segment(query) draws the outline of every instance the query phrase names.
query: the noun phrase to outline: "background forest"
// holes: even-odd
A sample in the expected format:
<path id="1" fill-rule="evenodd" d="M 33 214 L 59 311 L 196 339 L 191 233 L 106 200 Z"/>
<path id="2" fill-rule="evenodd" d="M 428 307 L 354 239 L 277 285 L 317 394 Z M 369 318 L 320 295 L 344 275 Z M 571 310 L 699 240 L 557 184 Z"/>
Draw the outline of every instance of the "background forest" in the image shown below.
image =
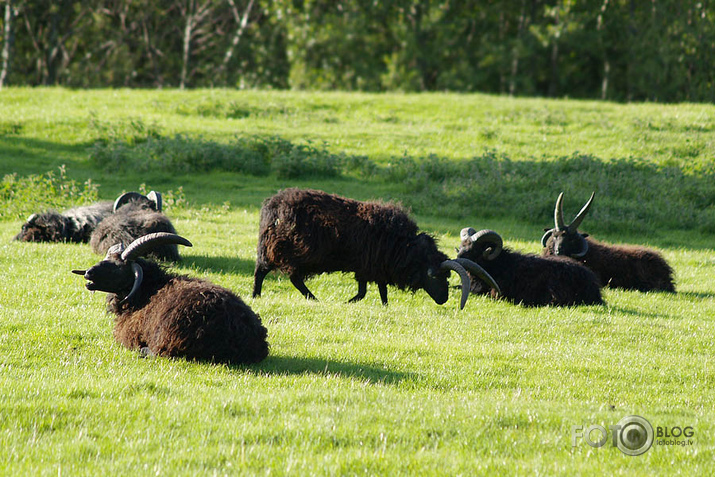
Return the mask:
<path id="1" fill-rule="evenodd" d="M 715 13 L 710 1 L 669 0 L 173 0 L 3 0 L 0 85 L 61 85 L 74 88 L 95 87 L 189 88 L 214 87 L 384 91 L 476 91 L 524 96 L 596 98 L 620 101 L 711 102 L 715 99 Z"/>

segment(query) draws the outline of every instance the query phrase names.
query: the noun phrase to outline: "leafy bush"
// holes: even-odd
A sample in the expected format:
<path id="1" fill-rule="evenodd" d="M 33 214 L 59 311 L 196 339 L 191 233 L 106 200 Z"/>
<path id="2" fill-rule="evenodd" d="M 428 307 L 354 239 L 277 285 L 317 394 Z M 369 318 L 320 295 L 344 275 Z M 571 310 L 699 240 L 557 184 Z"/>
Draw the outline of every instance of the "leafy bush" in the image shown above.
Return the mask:
<path id="1" fill-rule="evenodd" d="M 44 174 L 19 177 L 15 174 L 5 175 L 0 184 L 0 203 L 4 204 L 0 212 L 0 219 L 11 219 L 24 218 L 32 213 L 51 208 L 60 210 L 76 205 L 89 204 L 98 201 L 98 185 L 89 179 L 80 185 L 74 180 L 67 178 L 65 165 L 59 167 L 59 175 L 51 171 Z"/>

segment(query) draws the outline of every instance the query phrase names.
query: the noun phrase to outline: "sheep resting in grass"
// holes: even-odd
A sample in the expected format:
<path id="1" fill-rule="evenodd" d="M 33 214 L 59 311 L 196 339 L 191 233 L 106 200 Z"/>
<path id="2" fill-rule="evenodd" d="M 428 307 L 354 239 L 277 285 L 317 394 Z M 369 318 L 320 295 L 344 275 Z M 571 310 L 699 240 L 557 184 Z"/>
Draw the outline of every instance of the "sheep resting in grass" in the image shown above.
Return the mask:
<path id="1" fill-rule="evenodd" d="M 500 296 L 512 302 L 526 306 L 543 306 L 547 305 L 562 306 L 603 304 L 599 280 L 592 271 L 570 259 L 559 257 L 543 257 L 521 254 L 503 246 L 503 242 L 499 234 L 491 230 L 482 230 L 478 232 L 472 228 L 464 228 L 461 232 L 461 246 L 456 260 L 468 259 L 478 264 L 491 275 L 501 288 L 501 294 L 497 292 L 477 277 L 472 277 L 472 292 L 476 294 L 490 294 L 495 298 Z M 470 265 L 465 262 L 465 268 L 470 272 Z"/>
<path id="2" fill-rule="evenodd" d="M 658 291 L 675 292 L 675 288 L 672 268 L 658 252 L 644 247 L 619 245 L 609 245 L 592 239 L 586 234 L 579 233 L 578 229 L 593 202 L 595 192 L 570 224 L 566 226 L 563 216 L 563 191 L 557 198 L 554 215 L 555 227 L 546 231 L 542 238 L 543 256 L 567 256 L 581 263 L 596 273 L 603 285 L 615 288 L 643 291 Z"/>
<path id="3" fill-rule="evenodd" d="M 21 231 L 13 239 L 28 242 L 67 242 L 84 243 L 88 242 L 93 231 L 113 211 L 112 202 L 107 201 L 69 209 L 61 213 L 56 211 L 49 211 L 41 213 L 32 214 L 22 226 Z"/>
<path id="4" fill-rule="evenodd" d="M 146 196 L 133 191 L 123 194 L 115 201 L 113 209 L 114 213 L 99 224 L 92 234 L 90 244 L 94 252 L 103 256 L 114 244 L 120 243 L 126 246 L 138 238 L 151 233 L 162 232 L 177 233 L 169 218 L 162 213 L 162 201 L 161 194 L 152 191 Z M 150 253 L 153 258 L 170 261 L 179 261 L 180 257 L 177 245 L 170 243 L 153 248 Z"/>
<path id="5" fill-rule="evenodd" d="M 184 238 L 170 233 L 154 233 L 139 238 L 126 247 L 120 244 L 111 247 L 103 261 L 86 270 L 72 270 L 87 280 L 86 288 L 109 293 L 107 300 L 109 311 L 115 315 L 114 337 L 122 344 L 131 349 L 139 349 L 151 355 L 240 364 L 258 362 L 267 357 L 269 346 L 266 340 L 267 333 L 259 317 L 239 297 L 229 290 L 206 281 L 170 273 L 156 263 L 138 258 L 152 248 L 168 244 L 192 245 Z"/>
<path id="6" fill-rule="evenodd" d="M 306 277 L 327 272 L 353 272 L 358 285 L 358 293 L 349 301 L 354 302 L 364 299 L 368 281 L 377 283 L 382 303 L 387 305 L 387 285 L 394 285 L 401 289 L 425 290 L 438 305 L 448 300 L 448 277 L 451 270 L 456 271 L 462 280 L 462 297 L 460 308 L 464 306 L 469 294 L 469 277 L 463 266 L 451 260 L 439 250 L 433 237 L 424 233 L 419 233 L 418 228 L 405 211 L 395 204 L 357 201 L 316 190 L 304 190 L 292 188 L 284 190 L 265 200 L 261 209 L 253 297 L 260 296 L 263 279 L 271 270 L 278 269 L 289 276 L 292 284 L 308 299 L 316 299 L 303 282 Z M 483 280 L 494 283 L 485 271 L 480 275 Z"/>

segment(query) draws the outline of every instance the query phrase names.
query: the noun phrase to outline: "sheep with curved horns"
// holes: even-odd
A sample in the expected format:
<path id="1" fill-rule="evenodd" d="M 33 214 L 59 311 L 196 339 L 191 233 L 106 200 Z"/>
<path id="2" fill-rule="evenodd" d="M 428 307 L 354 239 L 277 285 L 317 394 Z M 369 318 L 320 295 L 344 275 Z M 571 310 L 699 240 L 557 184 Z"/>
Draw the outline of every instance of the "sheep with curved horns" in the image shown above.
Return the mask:
<path id="1" fill-rule="evenodd" d="M 88 242 L 93 231 L 106 217 L 113 213 L 112 202 L 100 202 L 91 205 L 72 208 L 60 213 L 52 210 L 40 213 L 32 214 L 23 225 L 20 232 L 13 239 L 28 242 L 67 242 L 84 243 Z"/>
<path id="2" fill-rule="evenodd" d="M 90 244 L 94 252 L 100 255 L 105 254 L 111 246 L 120 243 L 126 246 L 141 236 L 156 232 L 177 233 L 170 220 L 162 212 L 162 195 L 152 190 L 146 197 L 138 192 L 128 192 L 118 197 L 114 202 L 113 213 L 100 223 L 91 235 Z M 150 254 L 157 259 L 171 261 L 179 261 L 180 257 L 177 244 L 165 244 L 152 249 Z"/>
<path id="3" fill-rule="evenodd" d="M 586 234 L 579 233 L 578 229 L 594 200 L 595 192 L 570 224 L 566 225 L 563 216 L 563 191 L 557 198 L 554 214 L 555 227 L 546 231 L 541 240 L 544 256 L 568 256 L 578 261 L 596 273 L 602 284 L 610 287 L 644 291 L 654 290 L 675 292 L 672 269 L 663 257 L 657 252 L 647 248 L 635 246 L 609 245 L 594 240 Z"/>
<path id="4" fill-rule="evenodd" d="M 502 289 L 500 293 L 475 276 L 472 281 L 472 294 L 489 294 L 495 298 L 500 296 L 512 302 L 526 306 L 543 306 L 547 305 L 562 306 L 603 304 L 599 280 L 592 271 L 570 259 L 558 257 L 543 257 L 521 254 L 503 246 L 503 240 L 499 234 L 491 230 L 482 230 L 478 232 L 471 227 L 462 229 L 460 234 L 461 244 L 456 261 L 468 259 L 478 264 L 492 276 Z M 469 263 L 464 262 L 465 269 L 471 272 Z"/>
<path id="5" fill-rule="evenodd" d="M 126 247 L 120 244 L 111 247 L 103 261 L 86 270 L 71 270 L 87 279 L 86 289 L 110 293 L 107 298 L 108 310 L 116 316 L 114 334 L 118 342 L 131 349 L 139 349 L 152 355 L 222 362 L 235 364 L 259 362 L 267 356 L 269 347 L 266 338 L 267 333 L 258 316 L 239 297 L 229 290 L 206 281 L 170 273 L 156 263 L 138 258 L 159 245 L 171 244 L 192 245 L 187 239 L 171 233 L 155 233 L 138 238 Z"/>
<path id="6" fill-rule="evenodd" d="M 327 272 L 353 272 L 358 284 L 358 292 L 349 302 L 357 302 L 365 297 L 368 281 L 377 283 L 382 303 L 387 306 L 387 285 L 394 285 L 401 289 L 425 290 L 438 305 L 448 300 L 448 278 L 450 271 L 458 272 L 462 281 L 462 297 L 459 308 L 464 307 L 469 294 L 469 277 L 461 264 L 451 260 L 437 248 L 434 238 L 427 234 L 418 232 L 418 227 L 399 206 L 390 203 L 362 202 L 315 190 L 302 190 L 293 188 L 281 191 L 264 201 L 261 211 L 253 293 L 254 297 L 260 296 L 263 280 L 270 271 L 277 269 L 289 276 L 292 284 L 308 299 L 316 299 L 303 282 L 306 277 Z M 498 287 L 485 271 L 479 277 Z"/>

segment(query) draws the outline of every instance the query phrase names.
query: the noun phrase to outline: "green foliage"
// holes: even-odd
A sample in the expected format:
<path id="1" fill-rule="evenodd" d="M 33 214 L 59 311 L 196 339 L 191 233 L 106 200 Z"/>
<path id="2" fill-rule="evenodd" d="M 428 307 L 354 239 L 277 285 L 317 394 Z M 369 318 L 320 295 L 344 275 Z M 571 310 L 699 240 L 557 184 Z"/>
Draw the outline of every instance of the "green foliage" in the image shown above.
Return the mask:
<path id="1" fill-rule="evenodd" d="M 225 144 L 200 138 L 193 139 L 184 135 L 177 135 L 170 138 L 145 137 L 137 144 L 133 145 L 124 141 L 105 142 L 101 141 L 96 143 L 90 155 L 91 161 L 96 165 L 107 170 L 143 172 L 152 171 L 175 172 L 204 172 L 214 170 L 245 173 L 258 176 L 273 173 L 279 178 L 289 179 L 303 177 L 331 177 L 338 176 L 342 158 L 310 144 L 298 145 L 277 137 L 236 137 L 233 143 Z"/>
<path id="2" fill-rule="evenodd" d="M 715 62 L 712 51 L 715 40 L 715 17 L 708 2 L 661 0 L 649 2 L 598 0 L 561 1 L 491 0 L 341 0 L 337 2 L 306 0 L 206 0 L 184 4 L 171 0 L 100 0 L 92 2 L 71 2 L 63 8 L 47 8 L 40 2 L 16 2 L 15 34 L 11 42 L 9 85 L 65 85 L 71 87 L 175 87 L 286 88 L 320 90 L 487 92 L 523 96 L 597 98 L 621 101 L 715 101 Z M 242 111 L 226 109 L 227 117 L 241 117 Z"/>
<path id="3" fill-rule="evenodd" d="M 50 208 L 61 210 L 76 205 L 89 204 L 98 201 L 98 185 L 88 178 L 81 186 L 73 179 L 68 178 L 65 166 L 59 168 L 58 175 L 51 171 L 44 174 L 35 174 L 24 177 L 18 177 L 16 173 L 5 175 L 0 183 L 0 203 L 4 204 L 0 212 L 0 219 L 14 219 L 23 218 L 33 213 Z"/>

